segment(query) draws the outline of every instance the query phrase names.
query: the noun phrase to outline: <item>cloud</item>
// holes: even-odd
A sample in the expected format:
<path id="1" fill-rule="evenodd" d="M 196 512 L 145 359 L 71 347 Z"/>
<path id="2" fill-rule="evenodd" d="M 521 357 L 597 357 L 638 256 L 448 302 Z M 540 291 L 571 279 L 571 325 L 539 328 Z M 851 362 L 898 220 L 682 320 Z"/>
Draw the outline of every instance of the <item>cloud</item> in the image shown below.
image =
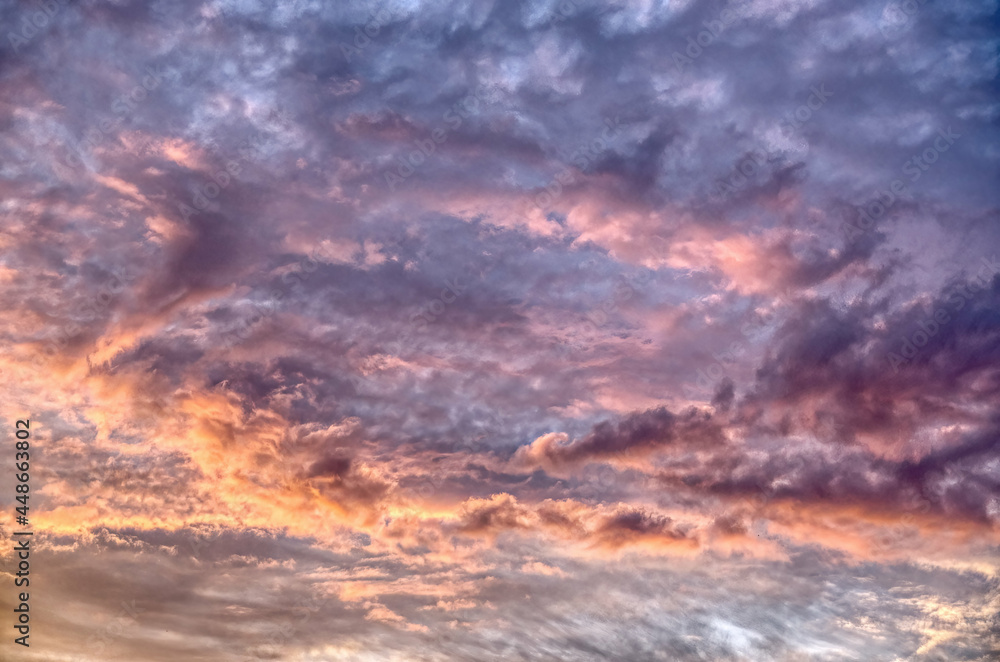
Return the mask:
<path id="1" fill-rule="evenodd" d="M 996 645 L 999 279 L 987 269 L 998 235 L 995 138 L 993 2 L 923 3 L 912 15 L 878 3 L 765 0 L 731 6 L 733 23 L 707 41 L 724 3 L 493 2 L 464 3 L 286 4 L 205 3 L 66 5 L 26 40 L 0 40 L 3 197 L 0 405 L 6 420 L 32 419 L 32 522 L 47 580 L 32 596 L 39 644 L 27 656 L 149 660 L 263 657 L 631 660 L 676 659 L 984 659 Z M 20 36 L 40 9 L 0 2 L 2 22 Z M 893 203 L 870 227 L 857 228 L 862 211 L 899 180 Z M 725 196 L 714 195 L 756 155 L 756 170 Z M 819 86 L 833 93 L 819 111 L 804 105 Z M 961 135 L 947 151 L 931 147 L 944 129 Z M 385 177 L 408 166 L 413 171 L 390 190 Z M 164 80 L 143 89 L 150 69 Z"/>
<path id="2" fill-rule="evenodd" d="M 646 454 L 662 449 L 688 450 L 714 446 L 725 443 L 719 425 L 712 420 L 711 415 L 691 409 L 677 416 L 665 408 L 661 408 L 633 414 L 615 424 L 605 421 L 596 425 L 591 432 L 579 439 L 570 442 L 564 433 L 549 433 L 538 438 L 527 446 L 518 449 L 513 458 L 515 464 L 557 468 L 567 465 L 576 465 L 589 461 L 604 461 Z"/>

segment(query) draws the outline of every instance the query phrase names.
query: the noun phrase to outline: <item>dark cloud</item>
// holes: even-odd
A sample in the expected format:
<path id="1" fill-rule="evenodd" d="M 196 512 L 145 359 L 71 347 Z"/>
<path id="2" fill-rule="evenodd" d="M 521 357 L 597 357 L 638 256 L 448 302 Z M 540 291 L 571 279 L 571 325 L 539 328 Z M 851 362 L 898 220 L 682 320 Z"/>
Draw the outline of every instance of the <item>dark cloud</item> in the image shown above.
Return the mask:
<path id="1" fill-rule="evenodd" d="M 514 457 L 515 464 L 539 464 L 552 467 L 576 464 L 590 460 L 597 461 L 647 453 L 660 449 L 676 447 L 680 450 L 717 447 L 724 443 L 720 426 L 712 420 L 711 415 L 692 408 L 679 415 L 674 414 L 665 408 L 659 408 L 631 415 L 614 424 L 607 421 L 597 424 L 590 433 L 580 439 L 569 441 L 552 434 L 541 437 L 528 446 L 520 448 Z"/>

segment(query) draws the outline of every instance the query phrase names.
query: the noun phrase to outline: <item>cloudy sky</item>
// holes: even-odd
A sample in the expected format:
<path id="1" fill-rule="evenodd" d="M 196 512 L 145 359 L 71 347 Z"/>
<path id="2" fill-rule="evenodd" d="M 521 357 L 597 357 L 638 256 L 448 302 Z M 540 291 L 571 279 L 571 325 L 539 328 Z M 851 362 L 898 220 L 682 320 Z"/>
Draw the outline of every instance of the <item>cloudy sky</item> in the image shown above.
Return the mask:
<path id="1" fill-rule="evenodd" d="M 398 662 L 479 661 L 988 661 L 1000 655 L 1000 175 L 996 0 L 505 0 L 345 2 L 0 1 L 0 338 L 0 398 L 6 438 L 0 491 L 2 660 L 33 662 L 164 661 Z M 31 419 L 31 648 L 13 644 L 14 419 Z"/>

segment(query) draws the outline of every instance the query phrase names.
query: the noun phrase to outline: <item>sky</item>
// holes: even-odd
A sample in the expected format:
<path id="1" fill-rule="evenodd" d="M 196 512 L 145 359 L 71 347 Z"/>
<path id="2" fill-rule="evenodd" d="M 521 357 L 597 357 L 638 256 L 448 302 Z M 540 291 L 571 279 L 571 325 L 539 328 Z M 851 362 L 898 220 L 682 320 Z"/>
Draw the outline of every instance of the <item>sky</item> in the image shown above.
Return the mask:
<path id="1" fill-rule="evenodd" d="M 715 661 L 982 661 L 1000 659 L 1000 170 L 997 1 L 975 0 L 505 0 L 345 2 L 2 0 L 0 4 L 0 413 L 2 417 L 0 659 L 13 662 L 162 662 Z M 15 430 L 15 420 L 30 418 L 31 646 L 14 643 Z"/>

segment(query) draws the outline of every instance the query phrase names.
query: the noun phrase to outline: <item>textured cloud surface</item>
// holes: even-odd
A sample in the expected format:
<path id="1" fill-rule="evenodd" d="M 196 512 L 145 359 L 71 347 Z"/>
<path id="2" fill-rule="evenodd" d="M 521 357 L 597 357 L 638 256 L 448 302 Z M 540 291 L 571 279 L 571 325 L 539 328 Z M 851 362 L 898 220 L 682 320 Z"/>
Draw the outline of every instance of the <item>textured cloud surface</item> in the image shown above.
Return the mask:
<path id="1" fill-rule="evenodd" d="M 18 646 L 6 619 L 0 659 L 98 661 L 784 660 L 985 661 L 1000 655 L 1000 192 L 997 2 L 986 0 L 916 1 L 495 0 L 351 2 L 0 2 L 0 118 L 2 411 L 10 442 L 0 486 L 4 540 L 14 532 L 13 421 L 31 418 L 32 646 Z M 16 554 L 5 544 L 0 608 L 11 615 Z"/>

